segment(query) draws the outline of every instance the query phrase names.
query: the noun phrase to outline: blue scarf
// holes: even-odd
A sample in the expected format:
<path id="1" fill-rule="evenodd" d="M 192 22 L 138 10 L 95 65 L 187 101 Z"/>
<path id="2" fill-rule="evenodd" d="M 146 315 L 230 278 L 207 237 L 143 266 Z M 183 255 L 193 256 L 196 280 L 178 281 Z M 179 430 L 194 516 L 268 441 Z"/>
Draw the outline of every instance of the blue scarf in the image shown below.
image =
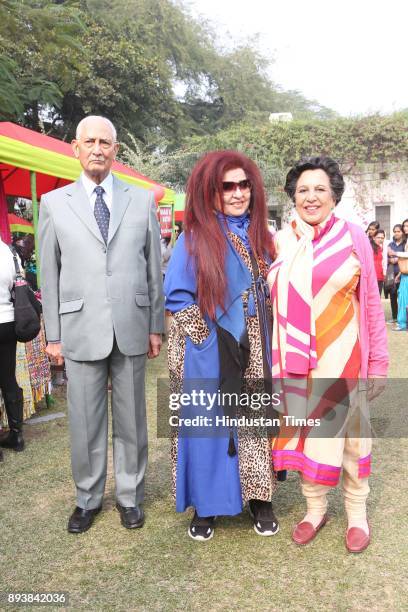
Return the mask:
<path id="1" fill-rule="evenodd" d="M 270 335 L 268 325 L 266 298 L 269 294 L 269 289 L 264 278 L 259 273 L 255 286 L 259 308 L 260 325 L 262 326 L 265 336 L 265 354 L 268 365 L 271 370 L 272 364 L 270 342 Z M 236 234 L 241 240 L 250 254 L 252 253 L 248 235 L 248 229 L 250 224 L 250 220 L 249 211 L 239 216 L 233 216 L 225 215 L 221 212 L 217 212 L 217 218 L 227 224 L 228 230 Z M 250 316 L 256 316 L 257 312 L 256 310 L 255 297 L 252 288 L 249 292 L 247 314 Z"/>
<path id="2" fill-rule="evenodd" d="M 248 235 L 248 231 L 250 223 L 250 217 L 248 211 L 243 214 L 239 216 L 224 215 L 223 213 L 219 212 L 216 213 L 219 220 L 223 220 L 227 225 L 229 231 L 237 235 L 241 240 L 245 246 L 249 253 L 251 253 L 251 248 Z"/>

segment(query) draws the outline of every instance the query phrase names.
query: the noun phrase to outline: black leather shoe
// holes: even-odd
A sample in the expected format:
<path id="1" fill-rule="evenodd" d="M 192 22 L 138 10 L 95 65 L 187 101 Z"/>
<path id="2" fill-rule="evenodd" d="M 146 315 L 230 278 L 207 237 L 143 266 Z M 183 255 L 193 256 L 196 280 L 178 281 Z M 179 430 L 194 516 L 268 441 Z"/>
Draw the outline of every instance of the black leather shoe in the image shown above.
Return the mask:
<path id="1" fill-rule="evenodd" d="M 4 448 L 11 449 L 17 452 L 22 452 L 25 447 L 23 436 L 21 431 L 15 430 L 10 430 L 8 434 L 0 438 L 0 447 Z"/>
<path id="2" fill-rule="evenodd" d="M 73 533 L 82 533 L 88 530 L 91 526 L 93 522 L 96 515 L 101 511 L 101 507 L 94 509 L 87 510 L 79 507 L 76 507 L 74 511 L 70 517 L 68 524 L 68 532 Z"/>
<path id="3" fill-rule="evenodd" d="M 142 508 L 138 506 L 132 507 L 124 507 L 117 503 L 116 506 L 120 514 L 121 522 L 124 527 L 128 529 L 139 528 L 143 527 L 145 518 L 144 513 Z"/>

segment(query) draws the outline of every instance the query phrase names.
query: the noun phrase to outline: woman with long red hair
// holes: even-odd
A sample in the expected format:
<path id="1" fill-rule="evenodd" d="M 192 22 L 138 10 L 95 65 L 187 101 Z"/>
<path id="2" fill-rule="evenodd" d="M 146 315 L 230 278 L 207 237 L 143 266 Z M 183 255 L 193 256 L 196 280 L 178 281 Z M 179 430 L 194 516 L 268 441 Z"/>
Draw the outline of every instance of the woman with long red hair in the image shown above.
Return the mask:
<path id="1" fill-rule="evenodd" d="M 267 392 L 271 369 L 271 308 L 265 277 L 269 265 L 273 258 L 273 241 L 267 226 L 267 211 L 263 182 L 257 165 L 243 154 L 235 151 L 217 151 L 205 154 L 195 166 L 188 181 L 183 233 L 177 241 L 165 278 L 166 307 L 172 314 L 168 352 L 172 398 L 179 398 L 179 405 L 173 406 L 177 428 L 172 441 L 173 479 L 177 511 L 182 512 L 191 506 L 196 510 L 187 533 L 194 539 L 204 541 L 213 537 L 215 516 L 239 514 L 247 501 L 256 533 L 263 536 L 274 535 L 280 529 L 272 508 L 271 499 L 275 484 L 268 425 L 273 421 L 271 408 L 251 401 L 242 403 L 241 398 L 259 398 L 260 392 Z"/>

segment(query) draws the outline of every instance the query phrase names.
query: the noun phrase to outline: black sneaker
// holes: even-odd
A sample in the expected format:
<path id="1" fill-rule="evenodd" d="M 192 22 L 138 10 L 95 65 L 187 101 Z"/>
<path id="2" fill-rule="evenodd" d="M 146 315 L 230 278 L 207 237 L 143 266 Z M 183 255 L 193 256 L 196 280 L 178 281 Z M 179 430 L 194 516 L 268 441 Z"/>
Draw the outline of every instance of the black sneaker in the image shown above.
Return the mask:
<path id="1" fill-rule="evenodd" d="M 200 541 L 207 541 L 211 539 L 214 534 L 215 516 L 203 517 L 199 517 L 196 511 L 195 513 L 188 530 L 188 534 L 192 539 Z"/>
<path id="2" fill-rule="evenodd" d="M 254 522 L 254 529 L 257 534 L 261 536 L 272 536 L 279 532 L 279 524 L 274 514 L 272 504 L 273 503 L 260 500 L 249 500 L 249 512 Z"/>

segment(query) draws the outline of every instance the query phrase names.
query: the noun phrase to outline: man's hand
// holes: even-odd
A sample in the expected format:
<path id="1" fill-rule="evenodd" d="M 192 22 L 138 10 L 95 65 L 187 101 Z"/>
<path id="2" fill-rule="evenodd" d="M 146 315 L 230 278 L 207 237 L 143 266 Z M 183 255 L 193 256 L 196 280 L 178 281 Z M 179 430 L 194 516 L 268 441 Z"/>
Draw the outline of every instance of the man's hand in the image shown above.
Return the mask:
<path id="1" fill-rule="evenodd" d="M 64 358 L 61 351 L 62 350 L 61 343 L 48 343 L 46 347 L 46 352 L 50 359 L 52 365 L 63 365 L 64 362 Z"/>
<path id="2" fill-rule="evenodd" d="M 386 386 L 386 377 L 370 376 L 367 383 L 367 397 L 368 401 L 372 400 L 383 392 Z"/>
<path id="3" fill-rule="evenodd" d="M 156 358 L 159 355 L 162 343 L 162 338 L 161 334 L 149 334 L 149 350 L 147 356 L 150 359 Z"/>

